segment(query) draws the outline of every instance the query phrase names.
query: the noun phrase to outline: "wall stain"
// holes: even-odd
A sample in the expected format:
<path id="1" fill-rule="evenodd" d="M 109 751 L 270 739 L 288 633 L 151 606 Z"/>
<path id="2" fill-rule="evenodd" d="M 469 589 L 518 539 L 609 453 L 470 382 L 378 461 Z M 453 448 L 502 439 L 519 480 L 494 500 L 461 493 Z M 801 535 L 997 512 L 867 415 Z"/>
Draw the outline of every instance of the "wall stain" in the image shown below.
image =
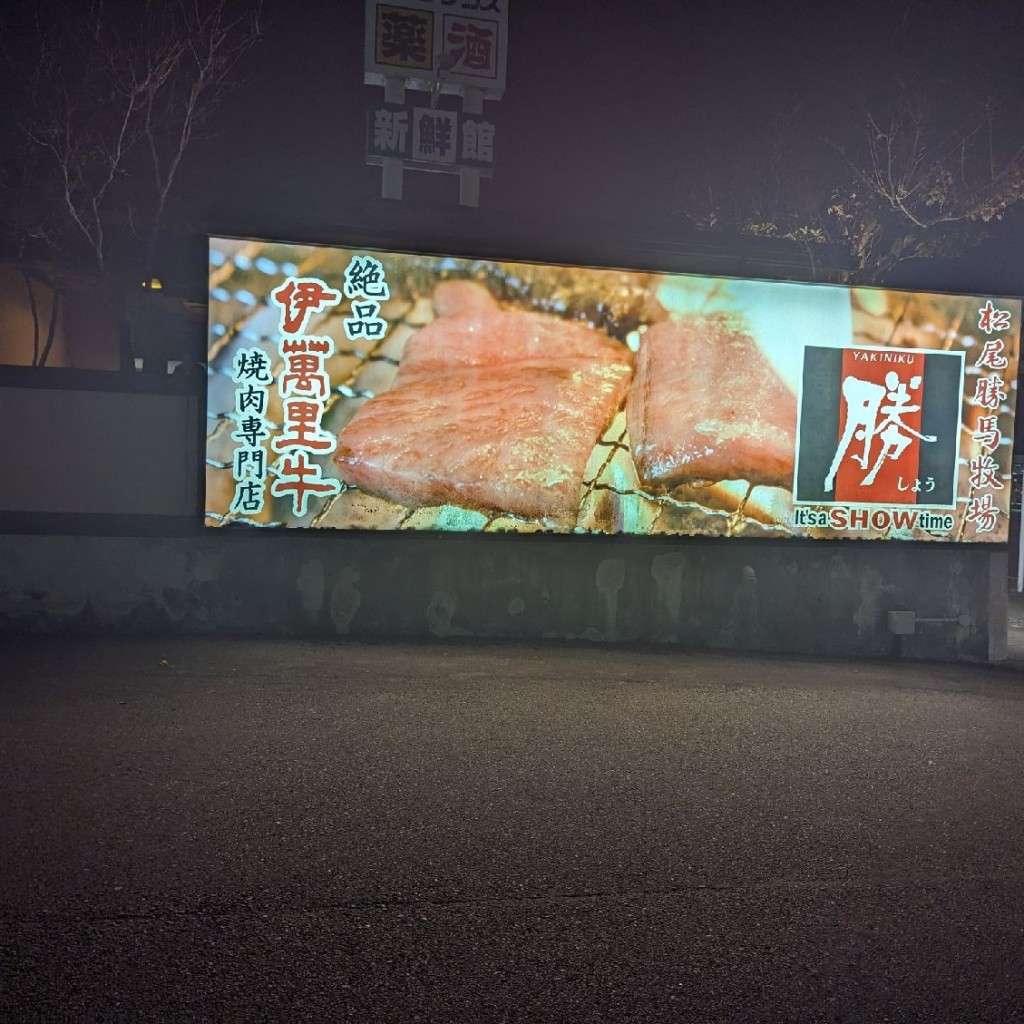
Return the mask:
<path id="1" fill-rule="evenodd" d="M 615 639 L 617 635 L 618 603 L 618 595 L 624 584 L 625 578 L 625 562 L 620 559 L 605 559 L 598 564 L 596 571 L 596 586 L 604 599 L 606 611 L 606 619 L 603 635 L 604 639 Z"/>
<path id="2" fill-rule="evenodd" d="M 758 649 L 763 643 L 761 623 L 759 592 L 756 574 L 752 566 L 746 565 L 741 568 L 740 575 L 732 595 L 729 617 L 724 633 L 725 644 L 731 648 L 742 650 Z"/>
<path id="3" fill-rule="evenodd" d="M 431 633 L 440 638 L 446 637 L 453 634 L 452 619 L 457 607 L 457 597 L 452 591 L 444 590 L 435 592 L 425 612 L 426 622 Z"/>
<path id="4" fill-rule="evenodd" d="M 884 601 L 885 595 L 891 595 L 893 590 L 892 585 L 886 585 L 880 572 L 868 567 L 863 567 L 860 572 L 858 605 L 854 613 L 854 621 L 859 635 L 870 634 L 880 630 L 883 617 L 882 610 L 888 610 L 889 601 Z"/>
<path id="5" fill-rule="evenodd" d="M 314 558 L 305 562 L 296 580 L 296 585 L 299 595 L 301 604 L 309 619 L 316 620 L 323 606 L 325 589 L 325 577 L 322 563 Z"/>
<path id="6" fill-rule="evenodd" d="M 337 631 L 344 634 L 350 631 L 352 621 L 362 602 L 362 596 L 359 590 L 355 585 L 360 578 L 360 574 L 352 568 L 345 568 L 340 572 L 339 577 L 332 590 L 329 605 L 331 619 Z"/>
<path id="7" fill-rule="evenodd" d="M 461 549 L 454 540 L 413 546 L 407 538 L 339 538 L 342 556 L 325 553 L 324 538 L 232 537 L 209 531 L 196 538 L 125 538 L 18 535 L 0 537 L 0 632 L 235 632 L 286 635 L 314 630 L 336 635 L 432 638 L 462 636 L 663 640 L 695 646 L 730 646 L 800 652 L 982 660 L 998 656 L 1005 639 L 1006 599 L 999 583 L 1006 573 L 1006 554 L 977 547 L 956 550 L 837 544 L 801 549 L 752 544 L 739 558 L 720 541 L 697 542 L 682 552 L 673 545 L 611 548 L 597 541 L 561 549 L 549 539 L 517 542 L 507 555 L 477 554 L 484 540 Z M 897 646 L 888 632 L 886 611 L 903 607 L 925 615 L 965 620 L 925 625 Z M 756 571 L 760 601 L 742 584 L 740 558 Z M 481 565 L 492 574 L 481 580 Z"/>
<path id="8" fill-rule="evenodd" d="M 674 642 L 678 640 L 678 628 L 682 597 L 682 579 L 686 561 L 685 557 L 677 552 L 654 556 L 651 567 L 651 574 L 656 586 L 656 598 L 659 609 L 663 609 L 667 627 L 661 634 L 660 639 L 667 642 Z"/>

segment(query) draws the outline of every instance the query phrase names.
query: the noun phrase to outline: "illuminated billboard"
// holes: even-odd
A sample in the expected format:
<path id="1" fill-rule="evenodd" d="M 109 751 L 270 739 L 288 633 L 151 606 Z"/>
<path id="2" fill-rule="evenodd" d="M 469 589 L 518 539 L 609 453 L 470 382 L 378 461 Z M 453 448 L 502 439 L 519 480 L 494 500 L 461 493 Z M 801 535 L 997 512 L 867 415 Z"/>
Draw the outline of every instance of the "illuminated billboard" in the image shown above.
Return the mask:
<path id="1" fill-rule="evenodd" d="M 517 263 L 232 239 L 210 240 L 206 524 L 256 527 L 873 539 L 1004 542 L 1008 534 L 1011 460 L 1021 323 L 1021 300 Z"/>

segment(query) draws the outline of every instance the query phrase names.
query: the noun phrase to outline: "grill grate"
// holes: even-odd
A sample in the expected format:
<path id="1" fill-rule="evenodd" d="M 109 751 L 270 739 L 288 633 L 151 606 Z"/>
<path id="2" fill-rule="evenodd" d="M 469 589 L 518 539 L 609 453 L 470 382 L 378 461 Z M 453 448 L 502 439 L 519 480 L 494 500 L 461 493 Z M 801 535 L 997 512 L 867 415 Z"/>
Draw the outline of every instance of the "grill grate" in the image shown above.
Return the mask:
<path id="1" fill-rule="evenodd" d="M 299 525 L 287 501 L 270 497 L 259 516 L 245 516 L 228 510 L 234 493 L 231 432 L 236 419 L 231 365 L 238 348 L 258 348 L 268 354 L 276 381 L 284 365 L 277 352 L 277 310 L 268 295 L 283 275 L 320 277 L 340 292 L 351 251 L 270 243 L 218 240 L 211 254 L 206 481 L 208 525 L 276 528 Z M 791 498 L 787 490 L 736 483 L 678 490 L 672 495 L 648 493 L 638 482 L 630 454 L 624 414 L 621 409 L 596 444 L 586 470 L 575 533 L 609 532 L 763 536 L 794 536 L 796 532 L 781 523 L 791 522 Z M 399 294 L 390 274 L 392 297 L 380 311 L 390 326 L 383 337 L 371 345 L 355 346 L 345 336 L 341 321 L 349 312 L 347 301 L 310 322 L 306 333 L 331 336 L 336 352 L 324 364 L 331 384 L 322 423 L 325 430 L 336 435 L 365 401 L 390 387 L 409 336 L 434 318 L 429 295 Z M 525 532 L 554 530 L 552 524 L 499 513 L 486 514 L 454 507 L 406 508 L 343 483 L 340 494 L 311 503 L 311 513 L 300 522 L 315 528 L 440 529 Z M 968 299 L 953 307 L 944 320 L 931 316 L 912 323 L 914 296 L 882 315 L 860 311 L 854 291 L 855 343 L 869 345 L 908 345 L 907 331 L 929 334 L 922 342 L 935 347 L 935 332 L 942 332 L 942 347 L 968 350 L 974 340 L 962 332 Z M 279 397 L 272 386 L 266 416 L 272 439 L 280 434 L 283 414 Z M 1004 479 L 1010 480 L 1010 449 L 995 453 Z M 1016 388 L 1016 338 L 1010 367 L 1003 376 Z M 312 458 L 323 466 L 324 476 L 337 478 L 329 456 Z M 1002 515 L 1008 517 L 1008 486 L 998 498 Z M 1012 419 L 1006 409 L 1004 433 L 1012 438 Z M 962 494 L 967 492 L 965 458 L 961 460 Z M 527 294 L 518 300 L 523 309 L 535 306 Z M 713 283 L 707 301 L 715 300 L 720 283 Z M 458 273 L 458 263 L 445 261 L 447 272 Z M 964 431 L 972 432 L 965 415 Z"/>

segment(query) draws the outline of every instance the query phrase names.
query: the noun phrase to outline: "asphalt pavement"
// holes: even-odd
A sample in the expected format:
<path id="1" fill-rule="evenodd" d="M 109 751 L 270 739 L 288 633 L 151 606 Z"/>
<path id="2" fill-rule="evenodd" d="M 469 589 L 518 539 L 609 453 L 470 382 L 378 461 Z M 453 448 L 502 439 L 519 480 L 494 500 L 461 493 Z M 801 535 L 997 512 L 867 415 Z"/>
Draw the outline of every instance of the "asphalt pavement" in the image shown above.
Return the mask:
<path id="1" fill-rule="evenodd" d="M 1024 1022 L 1024 641 L 1024 612 L 1014 610 L 1013 661 L 1001 667 L 842 661 L 567 645 L 383 644 L 216 640 L 0 638 L 0 1021 L 545 1021 L 845 1021 Z"/>

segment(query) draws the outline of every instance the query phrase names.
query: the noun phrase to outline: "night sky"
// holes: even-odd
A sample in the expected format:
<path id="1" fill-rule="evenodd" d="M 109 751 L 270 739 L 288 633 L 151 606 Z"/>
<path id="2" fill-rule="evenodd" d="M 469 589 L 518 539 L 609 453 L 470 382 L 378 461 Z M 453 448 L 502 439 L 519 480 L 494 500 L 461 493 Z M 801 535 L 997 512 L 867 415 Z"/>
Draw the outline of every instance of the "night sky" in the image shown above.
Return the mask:
<path id="1" fill-rule="evenodd" d="M 383 90 L 362 85 L 363 0 L 268 4 L 266 36 L 245 62 L 245 82 L 223 102 L 215 118 L 216 137 L 196 144 L 187 156 L 176 197 L 175 221 L 190 231 L 288 235 L 296 240 L 357 241 L 350 233 L 389 230 L 407 236 L 409 247 L 443 236 L 446 223 L 462 245 L 493 249 L 508 235 L 511 256 L 529 258 L 530 239 L 562 238 L 565 255 L 586 262 L 591 235 L 672 243 L 694 234 L 685 212 L 695 189 L 763 178 L 775 113 L 795 109 L 800 173 L 821 184 L 837 173 L 837 158 L 822 140 L 857 140 L 867 107 L 882 108 L 900 80 L 924 84 L 940 117 L 955 118 L 959 105 L 997 95 L 1004 110 L 1003 132 L 1024 141 L 1024 92 L 1021 81 L 1024 5 L 1012 2 L 968 3 L 714 3 L 511 0 L 507 92 L 502 102 L 484 104 L 497 126 L 497 161 L 493 180 L 482 182 L 480 211 L 459 210 L 456 177 L 407 173 L 405 203 L 380 201 L 380 169 L 364 164 L 366 105 Z M 1024 292 L 1017 266 L 1024 215 L 1000 226 L 995 240 L 942 271 L 944 286 L 959 274 L 964 291 L 977 285 L 1005 292 Z"/>

